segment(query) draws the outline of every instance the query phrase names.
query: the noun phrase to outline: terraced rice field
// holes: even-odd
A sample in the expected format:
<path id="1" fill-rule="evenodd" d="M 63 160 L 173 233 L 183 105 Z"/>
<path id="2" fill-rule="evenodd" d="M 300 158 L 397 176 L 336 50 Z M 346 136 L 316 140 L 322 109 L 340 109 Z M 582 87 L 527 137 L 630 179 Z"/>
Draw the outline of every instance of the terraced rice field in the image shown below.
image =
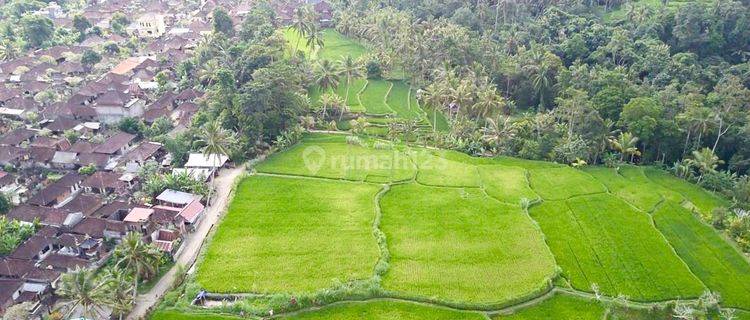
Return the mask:
<path id="1" fill-rule="evenodd" d="M 750 263 L 720 237 L 712 228 L 697 221 L 689 211 L 676 203 L 666 202 L 655 211 L 654 218 L 657 227 L 665 236 L 692 271 L 713 291 L 721 293 L 723 303 L 727 306 L 746 309 L 750 309 Z"/>
<path id="2" fill-rule="evenodd" d="M 242 318 L 227 315 L 223 315 L 207 313 L 186 313 L 177 311 L 159 310 L 152 315 L 150 319 L 153 320 L 237 320 Z"/>
<path id="3" fill-rule="evenodd" d="M 710 213 L 714 208 L 721 207 L 725 207 L 729 206 L 729 202 L 714 195 L 707 192 L 698 186 L 686 181 L 675 177 L 664 171 L 653 168 L 648 168 L 643 171 L 649 179 L 662 187 L 668 189 L 684 198 L 688 203 L 683 204 L 700 213 L 706 214 Z"/>
<path id="4" fill-rule="evenodd" d="M 196 284 L 212 292 L 261 293 L 308 295 L 354 280 L 364 280 L 375 287 L 365 296 L 395 298 L 343 303 L 290 315 L 287 319 L 487 319 L 602 319 L 606 307 L 608 319 L 640 319 L 669 318 L 663 314 L 596 303 L 560 292 L 536 305 L 522 308 L 501 309 L 511 304 L 532 299 L 548 291 L 554 284 L 590 295 L 594 283 L 606 297 L 625 296 L 632 301 L 647 302 L 696 298 L 709 289 L 722 295 L 722 306 L 750 310 L 750 265 L 745 257 L 709 226 L 699 221 L 695 215 L 726 204 L 725 200 L 656 169 L 627 166 L 618 169 L 595 167 L 580 170 L 556 164 L 503 157 L 494 159 L 470 157 L 462 153 L 402 145 L 376 149 L 374 140 L 364 139 L 360 145 L 348 144 L 344 135 L 311 134 L 286 151 L 275 154 L 256 166 L 257 173 L 239 184 L 237 194 L 197 268 Z M 174 313 L 162 310 L 153 319 L 174 319 Z M 526 212 L 520 204 L 522 198 L 536 202 Z M 449 309 L 446 305 L 483 310 L 466 312 Z M 431 302 L 421 305 L 410 300 Z M 360 292 L 351 299 L 362 299 Z"/>
<path id="5" fill-rule="evenodd" d="M 432 127 L 439 130 L 447 130 L 448 125 L 444 115 L 436 113 L 428 119 L 417 101 L 415 93 L 404 80 L 372 79 L 357 78 L 352 80 L 347 94 L 347 89 L 346 79 L 342 78 L 338 87 L 331 90 L 345 100 L 350 112 L 367 115 L 367 119 L 372 119 L 373 126 L 367 128 L 369 134 L 384 136 L 388 129 L 376 122 L 383 117 L 391 117 L 400 121 L 409 120 L 416 121 L 425 128 Z M 344 57 L 349 55 L 356 59 L 368 52 L 367 48 L 332 29 L 325 29 L 323 38 L 324 46 L 313 51 L 306 46 L 304 38 L 297 46 L 299 36 L 295 30 L 288 28 L 283 30 L 284 35 L 292 48 L 296 48 L 314 60 L 322 60 L 339 61 Z M 318 88 L 312 88 L 308 94 L 313 104 L 318 104 L 322 93 Z M 403 77 L 403 75 L 390 75 L 397 77 Z"/>
<path id="6" fill-rule="evenodd" d="M 296 315 L 282 318 L 282 319 L 307 320 L 350 320 L 354 319 L 361 320 L 482 320 L 486 319 L 480 313 L 472 312 L 459 311 L 424 305 L 416 303 L 393 301 L 384 301 L 361 302 L 350 302 L 323 308 L 319 310 L 301 313 Z"/>
<path id="7" fill-rule="evenodd" d="M 403 81 L 392 81 L 393 85 L 389 94 L 386 99 L 386 101 L 390 108 L 401 118 L 415 120 L 422 120 L 421 110 L 415 95 L 408 84 Z"/>
<path id="8" fill-rule="evenodd" d="M 509 166 L 497 165 L 483 165 L 477 167 L 485 192 L 490 196 L 502 202 L 512 204 L 519 204 L 521 199 L 538 200 L 539 196 L 529 187 L 526 170 L 522 168 Z"/>
<path id="9" fill-rule="evenodd" d="M 518 206 L 505 205 L 492 200 L 477 189 L 460 189 L 422 186 L 415 184 L 394 186 L 381 200 L 382 215 L 381 228 L 388 238 L 389 250 L 392 256 L 391 269 L 384 277 L 384 289 L 453 301 L 469 301 L 483 303 L 492 303 L 508 301 L 544 290 L 554 273 L 554 259 L 544 243 L 540 232 Z"/>
<path id="10" fill-rule="evenodd" d="M 499 315 L 492 318 L 495 320 L 537 320 L 548 319 L 571 320 L 599 320 L 603 318 L 605 312 L 605 308 L 595 300 L 591 300 L 564 294 L 557 294 L 552 297 L 543 301 L 537 305 L 530 307 L 524 308 L 510 314 Z"/>
<path id="11" fill-rule="evenodd" d="M 661 192 L 660 187 L 651 182 L 640 181 L 637 179 L 628 178 L 624 175 L 628 170 L 622 170 L 629 167 L 623 167 L 618 170 L 613 168 L 599 167 L 594 167 L 590 168 L 586 168 L 585 172 L 589 173 L 601 183 L 605 185 L 609 191 L 611 193 L 622 199 L 641 210 L 646 211 L 651 211 L 662 201 L 667 197 L 680 201 L 680 194 Z"/>
<path id="12" fill-rule="evenodd" d="M 371 228 L 374 212 L 371 201 L 380 188 L 374 185 L 272 177 L 256 176 L 242 182 L 238 187 L 238 194 L 253 195 L 236 197 L 229 208 L 229 213 L 210 243 L 203 262 L 198 269 L 197 281 L 204 288 L 213 292 L 261 292 L 265 293 L 286 292 L 308 292 L 332 286 L 335 282 L 369 278 L 374 264 L 379 256 L 377 244 L 372 239 Z M 302 199 L 300 194 L 309 194 Z"/>
<path id="13" fill-rule="evenodd" d="M 479 171 L 474 165 L 448 158 L 453 152 L 444 151 L 422 150 L 414 151 L 411 155 L 419 169 L 416 180 L 421 184 L 435 186 L 462 187 L 479 187 L 480 183 Z"/>
<path id="14" fill-rule="evenodd" d="M 357 181 L 384 182 L 393 182 L 411 180 L 417 173 L 416 167 L 409 156 L 405 152 L 398 150 L 379 150 L 369 147 L 348 144 L 343 141 L 343 136 L 339 136 L 336 140 L 329 142 L 303 142 L 293 147 L 286 152 L 273 155 L 255 168 L 260 172 L 300 176 L 306 176 Z"/>
<path id="15" fill-rule="evenodd" d="M 695 298 L 701 295 L 705 289 L 699 279 L 693 275 L 686 265 L 672 250 L 669 244 L 653 225 L 650 217 L 646 213 L 636 210 L 620 199 L 608 194 L 600 194 L 573 198 L 562 202 L 554 201 L 545 202 L 531 210 L 532 217 L 540 224 L 550 246 L 565 276 L 574 288 L 583 291 L 593 291 L 592 287 L 595 283 L 602 293 L 611 296 L 625 295 L 637 301 L 659 301 L 680 298 Z"/>
<path id="16" fill-rule="evenodd" d="M 312 55 L 313 58 L 322 59 L 333 61 L 337 61 L 347 56 L 357 59 L 363 55 L 368 51 L 363 45 L 346 37 L 333 29 L 323 29 L 323 38 L 324 46 L 313 51 L 306 43 L 306 39 L 300 38 L 299 34 L 292 28 L 285 28 L 283 32 L 285 39 L 289 42 L 292 49 L 296 48 L 307 55 Z"/>
<path id="17" fill-rule="evenodd" d="M 371 80 L 373 79 L 367 81 L 367 85 L 360 95 L 360 100 L 363 106 L 365 106 L 366 112 L 369 114 L 379 115 L 392 114 L 393 111 L 386 102 L 386 98 L 390 90 L 392 84 L 388 81 L 382 80 Z"/>
<path id="18" fill-rule="evenodd" d="M 346 79 L 342 79 L 339 86 L 333 92 L 340 97 L 345 100 L 350 112 L 365 112 L 366 108 L 360 103 L 359 94 L 364 88 L 367 83 L 366 79 L 352 79 L 349 89 L 349 94 L 346 93 Z M 320 105 L 320 100 L 322 93 L 316 87 L 309 92 L 309 96 L 312 103 L 316 105 Z"/>
<path id="19" fill-rule="evenodd" d="M 531 169 L 530 182 L 532 188 L 545 200 L 562 200 L 577 196 L 600 193 L 603 193 L 607 191 L 603 185 L 591 176 L 582 171 L 567 167 L 557 167 L 553 168 L 549 168 Z"/>

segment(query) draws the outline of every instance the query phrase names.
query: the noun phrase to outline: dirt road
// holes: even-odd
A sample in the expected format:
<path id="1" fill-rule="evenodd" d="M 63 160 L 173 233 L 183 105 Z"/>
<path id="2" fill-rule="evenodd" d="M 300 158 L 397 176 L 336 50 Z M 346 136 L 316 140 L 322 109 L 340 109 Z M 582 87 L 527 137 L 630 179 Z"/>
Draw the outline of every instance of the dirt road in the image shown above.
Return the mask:
<path id="1" fill-rule="evenodd" d="M 149 311 L 165 293 L 169 291 L 174 280 L 178 265 L 186 266 L 186 271 L 194 263 L 200 251 L 203 241 L 205 240 L 213 225 L 217 223 L 224 212 L 228 203 L 231 189 L 236 178 L 244 172 L 244 165 L 236 168 L 222 170 L 214 180 L 216 191 L 213 197 L 212 205 L 206 208 L 205 214 L 195 231 L 187 235 L 183 242 L 179 253 L 175 259 L 176 263 L 157 283 L 148 293 L 140 294 L 137 299 L 134 308 L 126 319 L 143 319 Z"/>

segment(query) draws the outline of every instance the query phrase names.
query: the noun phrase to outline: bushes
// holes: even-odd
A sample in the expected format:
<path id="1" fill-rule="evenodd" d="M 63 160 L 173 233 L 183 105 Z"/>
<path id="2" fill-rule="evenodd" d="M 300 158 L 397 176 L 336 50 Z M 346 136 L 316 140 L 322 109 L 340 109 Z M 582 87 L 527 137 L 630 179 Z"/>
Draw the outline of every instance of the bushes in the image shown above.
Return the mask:
<path id="1" fill-rule="evenodd" d="M 382 77 L 383 71 L 381 67 L 380 63 L 374 60 L 372 60 L 367 62 L 366 66 L 365 66 L 368 80 L 369 79 L 381 79 Z"/>
<path id="2" fill-rule="evenodd" d="M 176 175 L 170 174 L 157 174 L 159 173 L 147 175 L 142 190 L 149 196 L 154 197 L 166 189 L 171 189 L 196 194 L 205 197 L 208 195 L 209 188 L 208 184 L 193 178 L 186 173 Z"/>
<path id="3" fill-rule="evenodd" d="M 0 256 L 5 256 L 14 250 L 21 243 L 34 234 L 37 226 L 36 224 L 31 225 L 22 223 L 17 220 L 9 220 L 4 216 L 0 216 Z"/>

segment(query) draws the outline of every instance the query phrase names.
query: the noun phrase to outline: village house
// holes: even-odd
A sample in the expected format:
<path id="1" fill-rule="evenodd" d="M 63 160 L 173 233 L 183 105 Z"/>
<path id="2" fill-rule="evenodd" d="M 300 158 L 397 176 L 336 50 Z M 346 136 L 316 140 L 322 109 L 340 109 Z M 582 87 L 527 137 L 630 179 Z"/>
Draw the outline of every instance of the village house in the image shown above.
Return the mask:
<path id="1" fill-rule="evenodd" d="M 4 194 L 13 205 L 16 206 L 27 201 L 29 193 L 27 187 L 22 183 L 20 183 L 19 178 L 15 175 L 4 171 L 0 171 L 0 193 Z"/>
<path id="2" fill-rule="evenodd" d="M 23 160 L 26 155 L 26 150 L 18 147 L 12 146 L 0 146 L 0 166 L 19 167 L 21 166 L 21 160 Z"/>
<path id="3" fill-rule="evenodd" d="M 166 31 L 167 26 L 165 16 L 161 14 L 151 13 L 146 13 L 140 17 L 126 29 L 128 33 L 144 38 L 156 38 L 162 36 Z"/>
<path id="4" fill-rule="evenodd" d="M 224 155 L 215 154 L 191 153 L 188 158 L 188 160 L 185 164 L 184 167 L 188 169 L 206 169 L 213 173 L 217 169 L 225 166 L 230 158 Z"/>
<path id="5" fill-rule="evenodd" d="M 56 240 L 55 238 L 46 237 L 37 235 L 34 235 L 25 241 L 14 250 L 9 256 L 10 257 L 15 259 L 39 261 L 44 259 L 49 254 L 53 251 Z"/>
<path id="6" fill-rule="evenodd" d="M 67 198 L 76 193 L 81 189 L 81 182 L 84 178 L 76 172 L 69 172 L 58 180 L 38 191 L 27 203 L 39 206 L 51 206 L 63 203 Z"/>
<path id="7" fill-rule="evenodd" d="M 136 136 L 128 133 L 123 132 L 119 132 L 114 135 L 110 137 L 103 143 L 98 146 L 92 150 L 95 153 L 106 154 L 112 156 L 125 154 L 133 141 L 135 140 Z"/>
<path id="8" fill-rule="evenodd" d="M 180 234 L 177 230 L 159 229 L 152 232 L 150 236 L 151 242 L 155 247 L 161 251 L 169 254 L 174 255 L 176 249 L 181 239 Z"/>
<path id="9" fill-rule="evenodd" d="M 83 193 L 76 196 L 76 197 L 70 200 L 64 205 L 60 209 L 70 212 L 78 212 L 85 216 L 90 216 L 100 208 L 103 206 L 103 197 L 93 194 L 89 194 Z"/>
<path id="10" fill-rule="evenodd" d="M 158 205 L 154 206 L 154 209 L 167 211 L 173 213 L 175 225 L 177 225 L 181 228 L 185 227 L 189 230 L 201 219 L 204 213 L 205 209 L 204 205 L 200 201 L 200 197 L 190 193 L 167 189 L 157 196 L 156 198 Z"/>
<path id="11" fill-rule="evenodd" d="M 115 123 L 126 117 L 139 117 L 143 115 L 145 108 L 145 101 L 138 98 L 134 98 L 128 94 L 115 89 L 111 89 L 96 99 L 93 107 L 96 112 L 99 121 L 109 124 Z"/>
<path id="12" fill-rule="evenodd" d="M 125 166 L 126 172 L 137 173 L 142 166 L 149 161 L 158 162 L 159 158 L 165 154 L 160 143 L 146 141 L 142 143 L 128 152 L 121 158 L 120 163 Z"/>
<path id="13" fill-rule="evenodd" d="M 56 151 L 53 156 L 50 162 L 51 167 L 58 169 L 71 170 L 76 168 L 77 164 L 77 155 L 75 152 L 65 151 Z"/>
<path id="14" fill-rule="evenodd" d="M 126 235 L 129 230 L 124 222 L 106 219 L 90 217 L 86 217 L 72 229 L 73 233 L 84 235 L 98 239 L 119 239 Z"/>
<path id="15" fill-rule="evenodd" d="M 145 230 L 150 221 L 150 216 L 154 213 L 154 209 L 140 207 L 136 207 L 131 209 L 127 216 L 123 220 L 131 231 L 141 232 Z"/>
<path id="16" fill-rule="evenodd" d="M 49 130 L 53 133 L 59 134 L 72 129 L 81 122 L 70 117 L 66 116 L 59 116 L 51 120 L 47 121 L 45 124 L 45 128 Z"/>
<path id="17" fill-rule="evenodd" d="M 85 188 L 87 192 L 91 192 L 103 195 L 108 195 L 114 193 L 123 193 L 126 189 L 126 185 L 120 178 L 122 174 L 113 172 L 101 171 L 97 171 L 83 181 L 81 185 Z"/>
<path id="18" fill-rule="evenodd" d="M 29 142 L 35 137 L 37 133 L 36 131 L 24 128 L 19 128 L 10 132 L 4 133 L 0 139 L 0 146 L 19 146 L 24 143 Z"/>
<path id="19" fill-rule="evenodd" d="M 70 233 L 64 233 L 58 236 L 58 245 L 60 248 L 57 252 L 58 254 L 90 260 L 99 260 L 103 255 L 102 239 L 97 239 L 82 235 Z"/>

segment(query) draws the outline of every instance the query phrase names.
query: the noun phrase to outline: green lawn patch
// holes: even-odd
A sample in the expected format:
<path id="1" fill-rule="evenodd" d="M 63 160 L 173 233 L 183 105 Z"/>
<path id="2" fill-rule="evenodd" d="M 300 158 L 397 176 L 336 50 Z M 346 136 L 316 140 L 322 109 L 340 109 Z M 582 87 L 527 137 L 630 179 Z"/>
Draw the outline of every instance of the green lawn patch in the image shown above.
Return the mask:
<path id="1" fill-rule="evenodd" d="M 404 81 L 393 81 L 393 86 L 388 96 L 386 101 L 390 108 L 401 118 L 413 120 L 421 120 L 421 110 L 413 92 L 410 92 L 410 86 Z"/>
<path id="2" fill-rule="evenodd" d="M 256 167 L 258 172 L 305 176 L 309 176 L 358 181 L 370 181 L 381 182 L 411 180 L 416 174 L 416 168 L 408 156 L 403 152 L 396 150 L 379 150 L 372 147 L 348 144 L 343 142 L 313 142 L 307 139 L 286 151 L 273 155 Z"/>
<path id="3" fill-rule="evenodd" d="M 361 103 L 369 114 L 381 115 L 392 114 L 393 112 L 386 103 L 386 97 L 392 84 L 388 81 L 382 80 L 368 80 L 366 87 L 360 94 L 360 99 Z"/>
<path id="4" fill-rule="evenodd" d="M 482 184 L 487 194 L 500 201 L 512 204 L 519 204 L 522 198 L 534 200 L 539 198 L 536 194 L 528 185 L 526 178 L 526 170 L 522 168 L 497 165 L 485 165 L 477 167 L 482 180 Z"/>
<path id="5" fill-rule="evenodd" d="M 210 243 L 197 273 L 197 282 L 211 292 L 303 293 L 330 287 L 338 282 L 372 277 L 372 269 L 379 256 L 379 249 L 372 235 L 372 224 L 375 216 L 373 200 L 380 187 L 375 185 L 316 180 L 252 176 L 240 183 L 227 214 Z"/>
<path id="6" fill-rule="evenodd" d="M 723 306 L 750 309 L 750 264 L 736 249 L 732 247 L 710 227 L 699 222 L 691 212 L 676 203 L 666 202 L 655 211 L 654 217 L 657 227 L 667 238 L 678 254 L 688 265 L 693 272 L 713 291 L 721 294 Z"/>
<path id="7" fill-rule="evenodd" d="M 730 202 L 713 194 L 690 182 L 678 178 L 665 171 L 655 168 L 646 168 L 645 173 L 649 179 L 666 188 L 678 193 L 690 202 L 689 206 L 694 206 L 696 210 L 704 214 L 710 214 L 712 210 L 718 207 L 728 207 Z"/>
<path id="8" fill-rule="evenodd" d="M 384 277 L 383 284 L 385 289 L 408 295 L 414 295 L 458 302 L 493 304 L 507 302 L 539 292 L 545 288 L 555 271 L 554 259 L 544 243 L 542 235 L 529 218 L 518 206 L 505 205 L 486 197 L 479 189 L 463 189 L 428 187 L 415 184 L 394 186 L 381 200 L 382 219 L 381 228 L 386 235 L 391 256 L 391 267 Z"/>
<path id="9" fill-rule="evenodd" d="M 493 320 L 545 320 L 549 319 L 564 320 L 602 320 L 606 308 L 596 301 L 570 295 L 562 294 L 555 294 L 554 296 L 528 308 L 521 309 L 512 314 L 506 315 L 500 315 L 493 317 Z"/>
<path id="10" fill-rule="evenodd" d="M 307 320 L 393 320 L 481 320 L 485 319 L 481 314 L 474 312 L 466 312 L 408 302 L 384 300 L 360 302 L 348 302 L 322 308 L 319 310 L 305 312 L 292 316 L 281 318 L 284 319 Z"/>
<path id="11" fill-rule="evenodd" d="M 543 199 L 552 200 L 563 200 L 575 196 L 606 192 L 605 186 L 589 175 L 582 171 L 568 167 L 558 167 L 556 168 L 543 168 L 530 170 L 530 176 L 531 188 L 539 194 Z"/>
<path id="12" fill-rule="evenodd" d="M 573 198 L 566 201 L 548 201 L 532 208 L 531 215 L 539 223 L 554 254 L 566 277 L 575 289 L 592 292 L 592 285 L 597 284 L 601 292 L 610 296 L 625 295 L 636 301 L 659 301 L 680 298 L 692 298 L 700 296 L 705 288 L 673 251 L 665 239 L 652 224 L 648 214 L 636 210 L 621 200 L 607 194 L 600 194 Z"/>

